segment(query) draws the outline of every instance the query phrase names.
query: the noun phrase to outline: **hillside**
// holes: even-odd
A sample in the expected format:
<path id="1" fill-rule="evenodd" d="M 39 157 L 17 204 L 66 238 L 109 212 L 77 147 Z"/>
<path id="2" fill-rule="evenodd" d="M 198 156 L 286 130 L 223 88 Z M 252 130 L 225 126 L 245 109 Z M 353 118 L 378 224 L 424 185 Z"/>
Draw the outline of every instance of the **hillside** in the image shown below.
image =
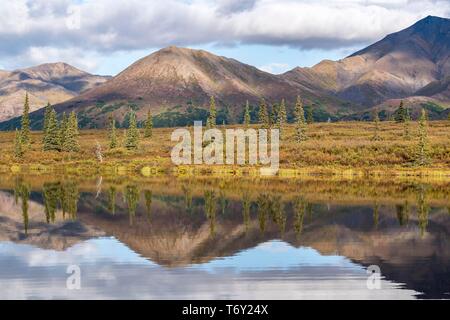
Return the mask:
<path id="1" fill-rule="evenodd" d="M 450 20 L 442 18 L 430 16 L 419 21 L 407 29 L 388 35 L 383 39 L 339 61 L 324 60 L 311 68 L 296 68 L 282 75 L 283 78 L 293 81 L 311 88 L 361 105 L 362 109 L 380 104 L 389 99 L 405 98 L 422 94 L 428 96 L 423 88 L 431 83 L 443 81 L 450 73 Z M 448 92 L 434 97 L 446 102 L 450 101 Z"/>
<path id="2" fill-rule="evenodd" d="M 64 63 L 49 63 L 29 68 L 12 71 L 0 71 L 0 122 L 21 115 L 25 94 L 27 91 L 30 99 L 30 109 L 33 111 L 43 107 L 49 102 L 53 104 L 59 103 L 75 97 L 80 93 L 96 86 L 106 81 L 109 77 L 98 76 L 90 74 Z"/>

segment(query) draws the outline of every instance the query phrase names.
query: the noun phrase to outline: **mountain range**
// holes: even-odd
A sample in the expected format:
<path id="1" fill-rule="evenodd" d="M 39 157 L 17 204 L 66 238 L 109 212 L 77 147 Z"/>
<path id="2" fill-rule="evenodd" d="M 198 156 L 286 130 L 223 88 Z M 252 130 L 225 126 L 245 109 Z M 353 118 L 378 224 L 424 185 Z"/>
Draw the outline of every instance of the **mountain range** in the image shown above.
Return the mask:
<path id="1" fill-rule="evenodd" d="M 369 117 L 374 107 L 385 117 L 393 112 L 402 99 L 415 115 L 420 108 L 427 107 L 431 118 L 445 118 L 449 112 L 450 100 L 450 19 L 428 16 L 406 29 L 389 35 L 381 40 L 339 61 L 325 60 L 310 68 L 297 68 L 280 75 L 271 74 L 233 59 L 217 56 L 205 51 L 171 46 L 160 50 L 139 60 L 111 79 L 90 75 L 78 70 L 73 77 L 62 73 L 61 77 L 43 77 L 47 65 L 69 70 L 75 69 L 65 64 L 45 65 L 23 70 L 36 70 L 30 80 L 16 75 L 15 86 L 28 91 L 29 83 L 37 79 L 47 85 L 58 88 L 52 91 L 58 113 L 76 110 L 82 127 L 103 127 L 111 114 L 120 123 L 126 122 L 126 115 L 131 108 L 135 110 L 139 120 L 143 120 L 148 110 L 155 114 L 156 125 L 182 125 L 200 117 L 205 117 L 210 96 L 214 96 L 219 107 L 219 121 L 236 122 L 241 120 L 245 101 L 250 101 L 253 115 L 262 96 L 271 104 L 278 103 L 283 97 L 287 100 L 288 112 L 291 116 L 296 95 L 300 95 L 307 107 L 313 107 L 315 120 L 340 119 L 363 119 Z M 44 85 L 39 90 L 40 81 L 29 93 L 49 101 Z M 1 103 L 1 114 L 17 115 L 19 108 Z M 0 124 L 0 129 L 10 129 L 19 125 L 19 117 Z M 36 128 L 42 124 L 42 110 L 37 110 L 31 115 Z M 0 100 L 5 95 L 0 86 Z M 0 79 L 11 78 L 0 73 Z"/>
<path id="2" fill-rule="evenodd" d="M 34 67 L 12 71 L 8 71 L 0 70 L 0 121 L 18 116 L 22 113 L 25 93 L 29 93 L 30 109 L 33 111 L 43 107 L 49 102 L 55 104 L 68 100 L 78 95 L 82 92 L 97 86 L 109 79 L 109 77 L 92 75 L 86 72 L 80 70 L 65 63 L 49 63 Z"/>

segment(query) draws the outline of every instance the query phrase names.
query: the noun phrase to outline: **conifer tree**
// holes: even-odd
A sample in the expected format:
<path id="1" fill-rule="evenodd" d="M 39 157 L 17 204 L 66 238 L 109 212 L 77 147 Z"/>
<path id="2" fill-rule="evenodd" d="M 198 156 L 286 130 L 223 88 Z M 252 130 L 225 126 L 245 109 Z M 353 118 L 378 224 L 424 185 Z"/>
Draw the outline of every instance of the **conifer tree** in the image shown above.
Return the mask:
<path id="1" fill-rule="evenodd" d="M 244 113 L 244 124 L 246 128 L 248 128 L 251 120 L 250 112 L 249 107 L 249 102 L 247 99 Z"/>
<path id="2" fill-rule="evenodd" d="M 300 96 L 298 96 L 297 99 L 295 109 L 294 111 L 295 115 L 296 138 L 298 142 L 304 141 L 307 139 L 306 130 L 306 125 L 303 106 Z"/>
<path id="3" fill-rule="evenodd" d="M 70 114 L 69 118 L 66 125 L 64 137 L 64 141 L 62 143 L 62 147 L 63 151 L 72 152 L 78 152 L 79 150 L 79 146 L 78 137 L 79 133 L 78 128 L 78 123 L 76 115 L 74 111 L 73 110 Z"/>
<path id="4" fill-rule="evenodd" d="M 285 99 L 282 99 L 280 104 L 278 118 L 277 120 L 279 128 L 282 130 L 284 126 L 287 122 L 287 117 L 286 108 Z"/>
<path id="5" fill-rule="evenodd" d="M 60 122 L 59 131 L 59 141 L 61 145 L 63 151 L 67 151 L 65 148 L 65 142 L 67 133 L 68 125 L 68 119 L 65 112 L 64 111 Z"/>
<path id="6" fill-rule="evenodd" d="M 209 115 L 207 121 L 207 128 L 215 128 L 216 124 L 216 108 L 214 96 L 211 96 L 210 101 L 210 106 Z"/>
<path id="7" fill-rule="evenodd" d="M 126 133 L 126 138 L 125 147 L 129 150 L 135 150 L 138 148 L 139 138 L 139 133 L 137 128 L 136 115 L 133 110 L 130 113 L 130 122 L 129 127 Z"/>
<path id="8" fill-rule="evenodd" d="M 272 106 L 271 113 L 269 119 L 269 125 L 271 126 L 273 124 L 278 127 L 279 123 L 278 122 L 279 111 L 279 106 L 277 104 L 273 104 Z"/>
<path id="9" fill-rule="evenodd" d="M 59 151 L 61 150 L 60 145 L 60 135 L 56 113 L 53 108 L 52 108 L 48 117 L 47 126 L 46 132 L 45 132 L 44 136 L 44 140 L 43 147 L 44 151 Z"/>
<path id="10" fill-rule="evenodd" d="M 109 134 L 108 134 L 110 142 L 109 144 L 109 148 L 112 149 L 116 148 L 118 145 L 116 131 L 116 124 L 115 119 L 111 117 L 110 123 Z"/>
<path id="11" fill-rule="evenodd" d="M 422 109 L 421 114 L 421 116 L 419 120 L 419 133 L 418 131 L 419 140 L 417 145 L 416 158 L 416 162 L 415 160 L 416 165 L 421 166 L 427 165 L 430 161 L 429 156 L 429 145 L 427 129 L 427 120 L 426 113 L 424 109 Z"/>
<path id="12" fill-rule="evenodd" d="M 44 132 L 45 132 L 48 124 L 48 118 L 52 109 L 52 107 L 50 103 L 48 102 L 45 108 L 44 114 L 43 131 Z"/>
<path id="13" fill-rule="evenodd" d="M 380 135 L 380 120 L 378 111 L 374 110 L 373 115 L 373 119 L 375 126 L 374 131 L 374 135 L 372 138 L 373 141 L 377 141 L 382 140 L 381 136 Z"/>
<path id="14" fill-rule="evenodd" d="M 404 138 L 405 140 L 409 140 L 411 138 L 410 133 L 410 124 L 411 118 L 409 110 L 406 107 L 405 112 L 405 116 L 403 124 L 404 128 Z"/>
<path id="15" fill-rule="evenodd" d="M 269 117 L 266 103 L 264 98 L 262 98 L 260 103 L 258 117 L 258 121 L 262 128 L 269 129 L 270 124 L 269 121 Z"/>
<path id="16" fill-rule="evenodd" d="M 30 143 L 30 124 L 29 113 L 30 109 L 29 104 L 29 100 L 28 93 L 26 93 L 24 105 L 23 113 L 21 121 L 21 132 L 22 146 L 26 148 L 28 148 Z"/>
<path id="17" fill-rule="evenodd" d="M 147 114 L 147 120 L 146 118 L 145 124 L 144 137 L 147 138 L 152 137 L 153 122 L 151 113 L 149 110 Z"/>
<path id="18" fill-rule="evenodd" d="M 399 123 L 405 122 L 406 115 L 406 111 L 404 107 L 403 100 L 400 103 L 399 108 L 396 110 L 394 119 L 395 119 L 396 122 Z"/>
<path id="19" fill-rule="evenodd" d="M 22 158 L 24 154 L 23 145 L 23 141 L 21 135 L 21 131 L 20 131 L 16 128 L 15 134 L 14 147 L 14 154 L 16 158 L 21 159 L 23 159 Z"/>

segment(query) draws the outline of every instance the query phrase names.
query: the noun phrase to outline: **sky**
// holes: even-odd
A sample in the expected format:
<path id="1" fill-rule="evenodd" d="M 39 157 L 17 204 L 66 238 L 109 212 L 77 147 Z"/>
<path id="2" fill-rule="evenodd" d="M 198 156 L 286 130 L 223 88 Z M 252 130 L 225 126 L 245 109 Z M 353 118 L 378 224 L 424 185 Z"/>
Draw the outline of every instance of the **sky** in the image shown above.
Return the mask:
<path id="1" fill-rule="evenodd" d="M 298 66 L 311 66 L 325 59 L 338 60 L 382 38 L 387 34 L 401 30 L 429 15 L 450 18 L 450 0 L 244 0 L 0 0 L 0 69 L 12 70 L 50 62 L 65 62 L 91 73 L 107 75 L 115 75 L 138 59 L 169 45 L 173 45 L 205 50 L 250 64 L 270 73 L 281 73 Z"/>

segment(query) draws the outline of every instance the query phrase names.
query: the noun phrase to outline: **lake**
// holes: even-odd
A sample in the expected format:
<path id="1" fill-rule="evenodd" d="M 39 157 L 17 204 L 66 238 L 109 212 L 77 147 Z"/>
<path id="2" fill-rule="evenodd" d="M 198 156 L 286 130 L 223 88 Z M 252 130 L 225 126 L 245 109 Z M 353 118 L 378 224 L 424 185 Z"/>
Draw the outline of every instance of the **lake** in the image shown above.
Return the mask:
<path id="1" fill-rule="evenodd" d="M 450 298 L 450 183 L 413 180 L 389 181 L 384 180 L 319 178 L 297 179 L 242 177 L 237 178 L 156 176 L 147 178 L 119 177 L 90 177 L 3 175 L 0 180 L 0 298 L 5 299 L 366 299 L 411 299 Z"/>

